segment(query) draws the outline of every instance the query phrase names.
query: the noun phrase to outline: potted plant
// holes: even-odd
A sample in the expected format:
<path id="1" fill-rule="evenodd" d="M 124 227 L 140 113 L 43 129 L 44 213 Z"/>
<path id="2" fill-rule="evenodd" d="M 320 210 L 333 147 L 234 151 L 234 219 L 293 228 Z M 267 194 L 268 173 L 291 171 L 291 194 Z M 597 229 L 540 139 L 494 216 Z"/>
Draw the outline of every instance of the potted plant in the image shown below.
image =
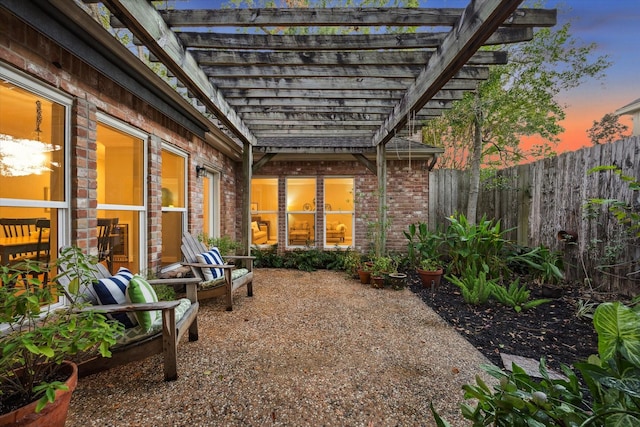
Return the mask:
<path id="1" fill-rule="evenodd" d="M 344 255 L 342 262 L 342 266 L 349 276 L 353 278 L 358 278 L 359 274 L 358 272 L 361 267 L 361 262 L 362 262 L 361 258 L 360 253 L 352 250 L 348 250 Z"/>
<path id="2" fill-rule="evenodd" d="M 442 264 L 440 260 L 436 258 L 423 258 L 420 262 L 417 272 L 420 277 L 422 284 L 423 288 L 434 288 L 439 286 L 443 272 Z"/>
<path id="3" fill-rule="evenodd" d="M 373 263 L 371 269 L 371 283 L 374 288 L 380 288 L 384 287 L 385 275 L 396 271 L 396 267 L 394 261 L 391 257 L 387 256 L 379 256 L 373 258 L 372 261 Z"/>
<path id="4" fill-rule="evenodd" d="M 0 425 L 33 425 L 64 426 L 70 397 L 77 380 L 77 367 L 73 361 L 98 351 L 105 357 L 110 355 L 109 347 L 115 343 L 115 338 L 122 333 L 123 327 L 119 322 L 113 321 L 93 310 L 82 310 L 81 298 L 72 298 L 72 294 L 79 295 L 90 282 L 91 264 L 79 248 L 65 248 L 57 262 L 64 261 L 73 268 L 66 273 L 72 280 L 67 290 L 54 278 L 50 283 L 43 283 L 39 278 L 48 266 L 29 261 L 8 266 L 0 266 L 0 354 Z M 69 302 L 65 305 L 56 307 L 59 295 L 67 295 Z"/>

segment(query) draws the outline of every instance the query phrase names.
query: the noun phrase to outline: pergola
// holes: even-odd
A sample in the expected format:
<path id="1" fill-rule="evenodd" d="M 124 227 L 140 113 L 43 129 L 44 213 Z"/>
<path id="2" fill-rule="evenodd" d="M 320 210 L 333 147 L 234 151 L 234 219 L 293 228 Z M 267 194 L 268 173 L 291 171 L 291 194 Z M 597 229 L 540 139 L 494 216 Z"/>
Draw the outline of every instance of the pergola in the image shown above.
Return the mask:
<path id="1" fill-rule="evenodd" d="M 545 9 L 517 9 L 522 0 L 471 0 L 465 9 L 389 8 L 302 8 L 161 10 L 146 0 L 102 0 L 111 14 L 110 24 L 115 28 L 125 27 L 133 34 L 135 42 L 148 50 L 151 60 L 162 64 L 176 84 L 176 91 L 188 99 L 210 123 L 210 132 L 225 133 L 242 153 L 245 186 L 243 236 L 248 234 L 251 173 L 277 155 L 301 152 L 318 155 L 345 153 L 353 156 L 377 174 L 380 193 L 379 215 L 384 215 L 383 205 L 386 193 L 386 170 L 385 145 L 397 135 L 402 135 L 417 122 L 436 117 L 489 76 L 488 66 L 507 63 L 505 51 L 478 50 L 483 46 L 523 42 L 533 38 L 533 28 L 556 25 L 556 11 Z M 78 22 L 78 5 L 67 0 L 47 0 L 62 13 Z M 331 34 L 309 33 L 309 27 L 329 27 Z M 367 153 L 376 153 L 375 165 L 363 156 Z M 84 0 L 85 4 L 100 3 L 94 0 Z"/>

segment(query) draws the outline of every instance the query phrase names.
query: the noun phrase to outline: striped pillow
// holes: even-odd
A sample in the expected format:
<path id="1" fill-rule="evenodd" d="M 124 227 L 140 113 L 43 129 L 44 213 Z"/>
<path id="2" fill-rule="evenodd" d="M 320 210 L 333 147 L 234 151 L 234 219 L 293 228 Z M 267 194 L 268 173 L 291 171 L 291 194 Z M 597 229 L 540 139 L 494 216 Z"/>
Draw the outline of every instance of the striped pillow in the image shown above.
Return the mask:
<path id="1" fill-rule="evenodd" d="M 158 302 L 158 299 L 154 289 L 141 275 L 134 275 L 126 289 L 126 301 L 133 303 L 147 303 Z M 161 310 L 155 310 L 153 311 L 136 311 L 135 316 L 140 326 L 146 331 L 150 331 L 157 319 L 161 318 Z"/>
<path id="2" fill-rule="evenodd" d="M 121 267 L 116 275 L 108 278 L 99 279 L 93 283 L 93 288 L 98 300 L 99 304 L 103 305 L 112 304 L 122 304 L 126 302 L 126 289 L 133 275 L 128 269 Z M 107 315 L 107 317 L 121 322 L 127 329 L 137 325 L 137 319 L 133 313 L 116 313 Z"/>
<path id="3" fill-rule="evenodd" d="M 214 265 L 221 265 L 225 264 L 225 263 L 217 247 L 213 247 L 207 252 L 195 255 L 199 263 Z M 202 271 L 204 275 L 206 281 L 214 280 L 223 276 L 225 271 L 221 268 L 203 268 Z"/>

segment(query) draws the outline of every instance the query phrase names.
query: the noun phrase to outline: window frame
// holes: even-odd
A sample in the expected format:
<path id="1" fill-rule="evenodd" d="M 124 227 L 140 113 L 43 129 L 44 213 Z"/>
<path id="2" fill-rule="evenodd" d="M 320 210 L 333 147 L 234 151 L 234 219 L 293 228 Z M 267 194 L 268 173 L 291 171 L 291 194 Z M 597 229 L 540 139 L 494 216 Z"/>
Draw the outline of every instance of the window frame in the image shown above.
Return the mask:
<path id="1" fill-rule="evenodd" d="M 18 87 L 23 90 L 63 106 L 64 110 L 63 143 L 64 141 L 63 154 L 64 159 L 62 175 L 64 180 L 62 201 L 51 201 L 28 199 L 0 198 L 0 207 L 33 208 L 55 209 L 57 228 L 57 246 L 62 247 L 70 244 L 71 217 L 71 124 L 73 105 L 73 98 L 65 93 L 32 77 L 21 71 L 0 63 L 0 78 Z M 57 302 L 42 307 L 43 311 L 60 307 L 68 303 L 65 295 L 60 295 Z M 4 330 L 4 326 L 0 325 L 0 333 Z"/>
<path id="2" fill-rule="evenodd" d="M 102 112 L 97 112 L 96 117 L 96 121 L 98 125 L 102 124 L 141 140 L 143 145 L 142 150 L 143 159 L 142 176 L 144 181 L 142 184 L 142 205 L 133 205 L 105 204 L 97 203 L 96 210 L 113 211 L 125 211 L 138 212 L 139 229 L 137 236 L 132 236 L 129 238 L 135 238 L 138 243 L 139 247 L 138 271 L 142 272 L 147 269 L 148 248 L 147 231 L 148 195 L 148 153 L 149 135 L 143 131 Z"/>

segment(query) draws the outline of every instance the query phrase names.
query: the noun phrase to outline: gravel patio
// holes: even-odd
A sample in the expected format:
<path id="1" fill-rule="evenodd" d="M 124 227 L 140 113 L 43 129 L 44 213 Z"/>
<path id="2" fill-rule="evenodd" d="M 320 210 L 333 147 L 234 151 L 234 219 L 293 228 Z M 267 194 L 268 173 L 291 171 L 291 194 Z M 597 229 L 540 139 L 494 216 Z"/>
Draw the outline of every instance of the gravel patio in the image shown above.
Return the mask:
<path id="1" fill-rule="evenodd" d="M 67 426 L 390 426 L 434 426 L 429 409 L 430 401 L 453 426 L 468 425 L 460 418 L 458 406 L 463 399 L 461 385 L 472 382 L 486 359 L 409 290 L 377 290 L 345 277 L 344 273 L 329 271 L 304 272 L 280 269 L 258 269 L 254 276 L 254 298 L 248 298 L 244 288 L 234 294 L 234 312 L 225 312 L 221 300 L 204 301 L 199 312 L 199 342 L 182 342 L 179 348 L 178 381 L 163 382 L 161 356 L 153 356 L 145 360 L 81 379 L 72 399 Z"/>

